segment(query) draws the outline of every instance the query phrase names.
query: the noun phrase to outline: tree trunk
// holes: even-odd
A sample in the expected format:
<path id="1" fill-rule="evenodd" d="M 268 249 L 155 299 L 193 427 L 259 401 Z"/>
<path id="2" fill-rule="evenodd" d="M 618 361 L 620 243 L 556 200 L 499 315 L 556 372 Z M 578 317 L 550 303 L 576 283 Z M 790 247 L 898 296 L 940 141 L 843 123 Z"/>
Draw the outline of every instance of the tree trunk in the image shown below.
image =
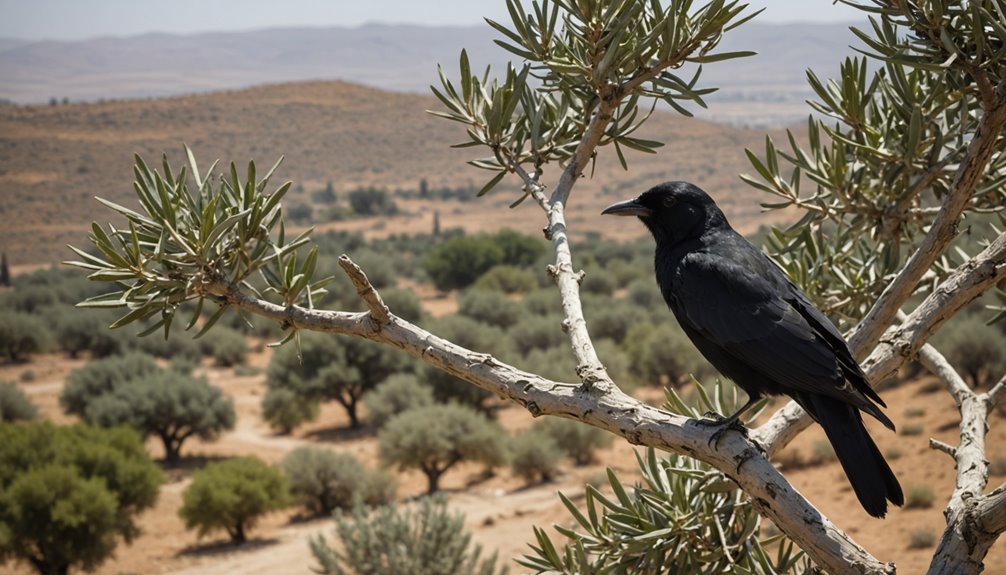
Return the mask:
<path id="1" fill-rule="evenodd" d="M 229 534 L 231 538 L 231 542 L 235 544 L 242 544 L 246 542 L 247 538 L 246 539 L 245 527 L 242 522 L 239 522 L 232 527 L 228 529 Z"/>
<path id="2" fill-rule="evenodd" d="M 47 561 L 44 557 L 41 558 L 32 556 L 27 559 L 40 575 L 68 575 L 70 567 L 69 563 L 60 563 Z"/>
<path id="3" fill-rule="evenodd" d="M 439 480 L 444 470 L 433 467 L 434 468 L 424 468 L 423 470 L 427 477 L 428 483 L 427 495 L 434 495 L 439 489 Z"/>
<path id="4" fill-rule="evenodd" d="M 170 435 L 162 433 L 160 435 L 163 445 L 165 453 L 165 463 L 169 466 L 176 466 L 180 460 L 180 453 L 181 441 L 178 441 Z"/>
<path id="5" fill-rule="evenodd" d="M 350 428 L 355 430 L 360 428 L 361 425 L 358 414 L 357 403 L 358 398 L 355 396 L 351 396 L 351 398 L 346 405 L 346 410 L 350 420 Z"/>

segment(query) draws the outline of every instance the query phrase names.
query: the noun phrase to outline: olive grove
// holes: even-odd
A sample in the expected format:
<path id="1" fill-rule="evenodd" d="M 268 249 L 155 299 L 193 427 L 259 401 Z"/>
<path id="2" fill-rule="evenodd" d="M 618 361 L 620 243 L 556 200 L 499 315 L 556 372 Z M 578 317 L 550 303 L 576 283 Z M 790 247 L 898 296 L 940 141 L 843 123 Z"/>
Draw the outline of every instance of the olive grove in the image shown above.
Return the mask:
<path id="1" fill-rule="evenodd" d="M 78 249 L 76 265 L 114 286 L 111 293 L 89 300 L 85 305 L 127 309 L 115 327 L 145 320 L 148 332 L 170 328 L 181 303 L 195 302 L 197 309 L 187 327 L 205 332 L 230 309 L 278 321 L 294 346 L 303 330 L 354 336 L 391 346 L 527 409 L 533 416 L 557 415 L 616 433 L 631 443 L 694 457 L 743 491 L 743 499 L 726 498 L 730 504 L 749 505 L 771 521 L 817 565 L 831 573 L 894 573 L 894 569 L 818 511 L 772 464 L 770 458 L 811 422 L 792 402 L 748 434 L 730 433 L 713 442 L 714 428 L 695 425 L 693 410 L 653 408 L 624 393 L 609 375 L 595 349 L 580 300 L 582 273 L 575 267 L 565 214 L 579 180 L 594 171 L 627 168 L 627 152 L 655 153 L 661 144 L 633 135 L 658 105 L 685 115 L 715 88 L 704 84 L 701 67 L 752 53 L 719 51 L 720 38 L 757 14 L 739 2 L 559 0 L 508 1 L 511 23 L 489 22 L 499 35 L 498 44 L 520 60 L 497 77 L 478 70 L 463 51 L 456 79 L 442 70 L 435 93 L 444 107 L 435 113 L 462 125 L 466 146 L 481 152 L 470 164 L 491 174 L 480 195 L 510 176 L 523 186 L 513 205 L 540 212 L 555 257 L 548 269 L 561 295 L 562 329 L 568 336 L 580 381 L 554 381 L 505 363 L 481 350 L 464 348 L 395 315 L 361 269 L 346 255 L 338 260 L 369 311 L 325 311 L 315 306 L 328 281 L 312 278 L 319 257 L 306 232 L 291 238 L 284 226 L 282 201 L 290 183 L 273 189 L 252 162 L 244 175 L 233 164 L 219 177 L 200 169 L 191 150 L 187 166 L 175 171 L 166 160 L 159 170 L 136 158 L 138 210 L 103 202 L 126 219 L 125 226 L 91 227 L 97 255 Z M 953 315 L 1006 280 L 1006 236 L 995 223 L 995 213 L 1006 204 L 1006 1 L 875 0 L 852 4 L 869 13 L 871 29 L 854 31 L 864 45 L 863 57 L 845 61 L 833 81 L 807 75 L 816 94 L 806 139 L 793 135 L 785 148 L 767 140 L 764 152 L 749 152 L 754 174 L 744 179 L 766 193 L 768 207 L 798 210 L 796 223 L 771 232 L 768 251 L 847 333 L 852 348 L 873 383 L 889 380 L 905 363 L 916 359 L 941 378 L 961 409 L 960 445 L 932 444 L 955 459 L 958 481 L 947 503 L 947 527 L 933 558 L 930 573 L 981 572 L 983 556 L 1006 526 L 1006 484 L 988 492 L 984 441 L 989 413 L 1006 392 L 1006 377 L 982 393 L 968 385 L 929 340 Z M 965 218 L 979 226 L 986 239 L 968 247 L 955 241 Z M 576 569 L 544 548 L 539 569 Z M 762 573 L 779 566 L 757 561 L 745 567 Z M 217 309 L 202 320 L 206 304 Z M 653 477 L 663 473 L 650 461 Z"/>

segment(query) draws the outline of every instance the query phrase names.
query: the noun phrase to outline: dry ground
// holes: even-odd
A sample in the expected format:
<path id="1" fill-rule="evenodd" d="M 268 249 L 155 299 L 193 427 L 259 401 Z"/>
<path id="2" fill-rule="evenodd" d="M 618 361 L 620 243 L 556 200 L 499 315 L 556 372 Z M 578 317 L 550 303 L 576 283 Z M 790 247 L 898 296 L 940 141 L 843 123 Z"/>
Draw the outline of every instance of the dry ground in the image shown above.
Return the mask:
<path id="1" fill-rule="evenodd" d="M 183 162 L 182 143 L 192 147 L 204 172 L 213 160 L 220 159 L 223 170 L 233 160 L 242 171 L 249 160 L 257 160 L 260 174 L 282 155 L 286 158 L 274 177 L 277 185 L 288 179 L 303 185 L 304 193 L 290 192 L 288 202 L 310 203 L 310 194 L 332 181 L 339 196 L 359 186 L 417 190 L 422 178 L 433 188 L 473 186 L 477 190 L 494 174 L 465 165 L 466 161 L 486 154 L 485 150 L 450 148 L 465 138 L 462 126 L 432 116 L 425 111 L 442 106 L 433 97 L 388 92 L 342 82 L 308 82 L 261 86 L 243 90 L 167 98 L 48 106 L 0 105 L 0 247 L 13 266 L 56 262 L 72 255 L 64 245 L 84 245 L 91 221 L 116 221 L 115 215 L 93 200 L 96 195 L 130 207 L 137 204 L 131 187 L 133 154 L 139 153 L 154 167 L 165 152 L 176 169 Z M 611 148 L 601 150 L 588 178 L 583 179 L 566 213 L 573 234 L 615 226 L 600 226 L 599 210 L 609 203 L 638 194 L 654 184 L 671 179 L 690 180 L 711 192 L 738 228 L 747 231 L 766 221 L 757 203 L 769 198 L 739 181 L 736 174 L 751 171 L 743 148 L 763 149 L 764 132 L 724 126 L 657 111 L 638 135 L 667 143 L 657 154 L 627 153 L 630 172 L 622 170 Z M 404 202 L 405 214 L 381 223 L 384 232 L 431 231 L 433 209 L 439 210 L 442 226 L 492 231 L 508 226 L 530 234 L 541 228 L 539 211 L 532 201 L 510 211 L 506 206 L 520 195 L 516 178 L 507 178 L 491 196 L 466 204 L 438 201 Z M 323 224 L 321 228 L 370 229 L 376 222 L 362 220 L 349 223 Z M 549 166 L 542 180 L 551 185 L 558 180 L 558 168 Z M 641 234 L 640 226 L 625 226 L 626 233 Z M 774 131 L 775 141 L 785 141 L 785 135 Z"/>
<path id="2" fill-rule="evenodd" d="M 176 514 L 192 471 L 212 460 L 249 453 L 274 462 L 295 446 L 318 443 L 355 455 L 369 465 L 376 465 L 376 441 L 372 433 L 347 431 L 347 418 L 335 404 L 325 406 L 318 421 L 289 436 L 276 436 L 259 418 L 259 402 L 265 390 L 264 375 L 236 376 L 232 370 L 203 366 L 206 375 L 235 399 L 238 418 L 237 427 L 216 443 L 189 442 L 183 449 L 185 459 L 180 469 L 168 470 L 169 481 L 162 489 L 157 506 L 140 517 L 143 535 L 130 546 L 119 546 L 116 557 L 102 566 L 98 574 L 166 573 L 191 575 L 234 574 L 310 573 L 313 561 L 307 546 L 308 538 L 322 533 L 331 536 L 332 521 L 325 519 L 303 520 L 296 509 L 270 514 L 251 532 L 252 542 L 238 548 L 228 544 L 222 533 L 201 540 L 186 530 Z M 901 432 L 897 436 L 870 421 L 870 429 L 907 491 L 916 486 L 929 486 L 937 496 L 933 507 L 921 509 L 894 509 L 885 520 L 872 519 L 861 510 L 837 462 L 784 471 L 793 484 L 838 525 L 882 560 L 896 562 L 901 573 L 923 573 L 933 549 L 909 549 L 909 537 L 919 529 L 938 537 L 943 526 L 942 508 L 955 480 L 952 460 L 927 446 L 930 436 L 954 444 L 958 414 L 949 395 L 933 386 L 934 380 L 924 377 L 882 393 Z M 602 451 L 599 464 L 578 468 L 567 463 L 558 481 L 526 487 L 506 470 L 491 478 L 480 477 L 480 466 L 469 466 L 450 471 L 443 480 L 452 508 L 464 513 L 478 543 L 508 559 L 524 553 L 532 537 L 531 526 L 570 522 L 555 493 L 580 494 L 584 481 L 602 482 L 604 466 L 614 467 L 622 478 L 637 477 L 631 445 L 618 440 L 613 448 Z M 25 365 L 0 364 L 0 380 L 18 380 L 23 371 L 32 370 L 35 380 L 21 384 L 48 419 L 67 423 L 58 406 L 58 395 L 67 372 L 85 362 L 44 355 Z M 994 415 L 988 440 L 990 460 L 1006 457 L 1006 420 Z M 806 460 L 825 437 L 815 426 L 803 434 L 782 454 L 785 460 L 795 451 Z M 532 424 L 532 416 L 515 405 L 501 409 L 499 419 L 510 432 Z M 420 494 L 426 480 L 415 472 L 398 474 L 400 501 Z M 1006 573 L 1006 545 L 999 543 L 986 560 L 987 573 Z M 251 365 L 264 369 L 270 352 L 257 349 L 250 358 Z M 148 445 L 155 457 L 160 457 L 160 446 L 152 440 Z M 643 395 L 659 402 L 657 390 L 645 389 Z M 904 434 L 913 427 L 922 427 L 919 435 Z M 992 477 L 993 486 L 1005 478 Z M 29 573 L 23 567 L 11 573 Z M 511 572 L 523 572 L 515 565 Z"/>

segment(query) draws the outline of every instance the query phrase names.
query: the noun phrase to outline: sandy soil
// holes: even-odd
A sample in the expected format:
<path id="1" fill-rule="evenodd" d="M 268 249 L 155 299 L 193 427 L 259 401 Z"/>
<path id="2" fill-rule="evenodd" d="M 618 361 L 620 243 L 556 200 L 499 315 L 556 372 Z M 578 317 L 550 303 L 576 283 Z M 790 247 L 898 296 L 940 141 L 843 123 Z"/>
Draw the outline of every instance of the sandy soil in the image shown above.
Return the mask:
<path id="1" fill-rule="evenodd" d="M 232 370 L 205 366 L 200 370 L 235 399 L 238 416 L 237 427 L 215 443 L 188 442 L 183 448 L 184 460 L 180 468 L 168 470 L 169 482 L 163 487 L 157 505 L 139 518 L 143 533 L 131 546 L 119 545 L 116 556 L 96 572 L 102 575 L 145 573 L 197 575 L 224 574 L 308 574 L 314 563 L 306 542 L 318 534 L 332 535 L 331 519 L 303 520 L 295 509 L 270 514 L 252 530 L 250 543 L 236 548 L 221 533 L 201 539 L 185 529 L 177 513 L 192 471 L 213 460 L 240 454 L 252 454 L 273 462 L 298 445 L 321 444 L 355 455 L 369 465 L 376 465 L 376 441 L 372 433 L 348 431 L 346 415 L 334 404 L 325 405 L 318 420 L 287 437 L 274 434 L 259 418 L 259 402 L 265 390 L 264 373 L 269 351 L 252 354 L 250 364 L 263 370 L 259 375 L 236 376 Z M 921 427 L 920 435 L 894 434 L 871 422 L 870 429 L 907 491 L 916 486 L 930 486 L 936 495 L 934 506 L 924 509 L 894 509 L 885 520 L 872 519 L 861 510 L 837 462 L 783 471 L 796 487 L 836 523 L 883 561 L 895 561 L 902 573 L 924 572 L 933 549 L 908 549 L 910 533 L 923 529 L 938 538 L 944 524 L 942 508 L 955 480 L 952 460 L 927 447 L 929 436 L 954 444 L 958 416 L 952 400 L 944 391 L 930 392 L 932 379 L 924 378 L 882 393 L 900 430 Z M 585 481 L 602 482 L 604 466 L 612 466 L 628 481 L 637 476 L 631 445 L 618 442 L 601 453 L 599 464 L 576 468 L 567 463 L 556 482 L 527 486 L 504 469 L 492 478 L 482 478 L 480 466 L 467 466 L 448 472 L 443 481 L 452 508 L 464 513 L 478 543 L 508 559 L 526 552 L 532 525 L 568 524 L 570 520 L 555 492 L 579 495 Z M 0 380 L 18 380 L 26 369 L 34 373 L 34 380 L 20 384 L 40 407 L 44 417 L 60 422 L 71 421 L 59 410 L 58 397 L 66 374 L 86 361 L 44 355 L 25 365 L 0 364 Z M 782 454 L 783 461 L 796 452 L 806 460 L 825 437 L 815 426 L 804 433 Z M 990 460 L 1006 456 L 1006 423 L 996 414 L 987 442 Z M 500 410 L 499 419 L 507 430 L 519 430 L 533 423 L 530 414 L 515 405 Z M 398 474 L 400 501 L 422 494 L 426 481 L 419 473 Z M 997 544 L 986 559 L 987 573 L 1006 573 L 1006 545 Z M 160 446 L 154 440 L 147 444 L 154 457 L 161 457 Z M 655 389 L 644 390 L 650 400 L 660 397 Z M 13 574 L 30 573 L 22 567 L 9 572 Z M 993 477 L 991 483 L 995 486 L 1005 478 Z M 515 564 L 510 572 L 522 573 Z"/>

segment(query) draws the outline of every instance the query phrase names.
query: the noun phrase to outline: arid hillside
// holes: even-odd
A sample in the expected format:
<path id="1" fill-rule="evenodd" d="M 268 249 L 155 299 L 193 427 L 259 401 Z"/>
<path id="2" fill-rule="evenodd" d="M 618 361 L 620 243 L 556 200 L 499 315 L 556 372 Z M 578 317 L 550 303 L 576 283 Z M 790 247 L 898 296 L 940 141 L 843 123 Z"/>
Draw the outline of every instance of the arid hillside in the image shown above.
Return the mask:
<path id="1" fill-rule="evenodd" d="M 487 173 L 466 165 L 474 150 L 450 148 L 465 137 L 459 126 L 426 113 L 440 104 L 432 97 L 387 92 L 342 82 L 314 82 L 270 85 L 244 90 L 160 99 L 49 106 L 0 106 L 0 238 L 0 246 L 14 266 L 56 262 L 69 256 L 64 244 L 82 244 L 90 222 L 112 216 L 92 198 L 99 196 L 129 205 L 132 201 L 132 154 L 138 153 L 155 163 L 165 151 L 175 166 L 183 160 L 182 143 L 191 146 L 205 169 L 214 159 L 270 165 L 281 156 L 286 157 L 275 180 L 292 180 L 303 185 L 303 201 L 330 180 L 339 193 L 363 185 L 415 190 L 422 178 L 432 186 L 482 186 Z M 690 180 L 714 194 L 738 228 L 751 231 L 762 219 L 758 202 L 767 199 L 738 180 L 737 174 L 749 170 L 743 149 L 762 146 L 764 132 L 734 128 L 657 112 L 640 136 L 668 143 L 655 156 L 635 153 L 628 157 L 630 172 L 622 171 L 611 149 L 603 149 L 591 178 L 581 183 L 570 206 L 571 231 L 575 234 L 590 230 L 621 235 L 610 220 L 602 225 L 597 212 L 611 201 L 637 194 L 656 182 L 672 179 Z M 463 205 L 404 202 L 405 213 L 379 227 L 386 231 L 430 230 L 433 209 L 439 210 L 443 227 L 516 227 L 528 232 L 541 226 L 530 202 L 511 211 L 506 207 L 516 196 L 516 184 L 511 180 L 488 197 Z M 374 221 L 357 221 L 338 224 L 352 229 L 372 229 Z M 624 233 L 641 234 L 639 225 Z"/>

